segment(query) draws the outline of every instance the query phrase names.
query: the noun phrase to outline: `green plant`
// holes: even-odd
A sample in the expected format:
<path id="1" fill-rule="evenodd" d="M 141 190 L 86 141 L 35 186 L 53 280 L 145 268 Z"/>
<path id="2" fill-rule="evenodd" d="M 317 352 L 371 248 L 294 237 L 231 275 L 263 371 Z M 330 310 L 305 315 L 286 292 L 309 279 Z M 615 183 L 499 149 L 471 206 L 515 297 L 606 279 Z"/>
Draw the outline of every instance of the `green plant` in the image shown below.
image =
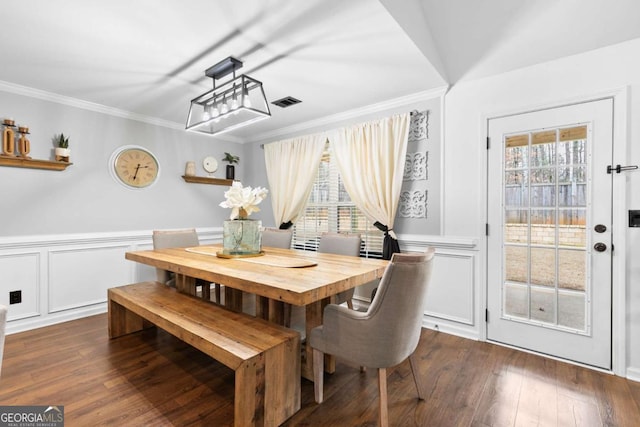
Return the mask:
<path id="1" fill-rule="evenodd" d="M 69 137 L 65 137 L 63 133 L 61 133 L 57 139 L 57 141 L 58 147 L 67 149 L 69 145 Z"/>
<path id="2" fill-rule="evenodd" d="M 239 156 L 235 156 L 227 152 L 224 152 L 225 156 L 222 160 L 229 163 L 229 164 L 238 163 L 240 159 L 239 160 Z"/>

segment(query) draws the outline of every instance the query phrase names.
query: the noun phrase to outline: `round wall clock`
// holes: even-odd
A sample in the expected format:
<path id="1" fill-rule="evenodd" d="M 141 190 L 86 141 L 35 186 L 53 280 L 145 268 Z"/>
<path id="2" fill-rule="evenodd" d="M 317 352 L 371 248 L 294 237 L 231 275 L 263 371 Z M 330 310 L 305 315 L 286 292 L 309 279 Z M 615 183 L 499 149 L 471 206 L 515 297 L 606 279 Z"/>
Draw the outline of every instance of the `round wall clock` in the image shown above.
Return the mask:
<path id="1" fill-rule="evenodd" d="M 146 188 L 152 185 L 157 181 L 160 171 L 160 165 L 157 159 L 153 153 L 144 147 L 130 145 L 121 147 L 114 151 L 110 159 L 110 171 L 115 180 L 128 188 L 137 189 Z"/>
<path id="2" fill-rule="evenodd" d="M 203 163 L 203 167 L 205 171 L 209 173 L 213 173 L 217 170 L 218 166 L 218 164 L 217 160 L 213 157 L 209 156 L 204 158 Z"/>

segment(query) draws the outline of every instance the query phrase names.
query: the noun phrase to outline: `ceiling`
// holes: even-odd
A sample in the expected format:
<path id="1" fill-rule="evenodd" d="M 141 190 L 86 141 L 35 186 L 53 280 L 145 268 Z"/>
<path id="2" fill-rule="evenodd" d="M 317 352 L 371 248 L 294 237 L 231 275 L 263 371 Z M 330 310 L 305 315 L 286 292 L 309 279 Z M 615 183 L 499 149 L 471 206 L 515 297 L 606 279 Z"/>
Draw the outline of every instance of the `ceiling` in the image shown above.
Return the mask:
<path id="1" fill-rule="evenodd" d="M 212 87 L 212 80 L 204 76 L 204 70 L 230 55 L 245 62 L 240 72 L 262 81 L 269 102 L 289 95 L 304 101 L 285 110 L 271 105 L 272 119 L 227 134 L 233 140 L 252 140 L 276 133 L 281 129 L 385 101 L 531 65 L 640 37 L 640 3 L 635 0 L 446 0 L 233 0 L 108 0 L 3 0 L 3 22 L 0 26 L 0 48 L 3 53 L 0 80 L 126 111 L 177 127 L 184 126 L 190 100 Z"/>

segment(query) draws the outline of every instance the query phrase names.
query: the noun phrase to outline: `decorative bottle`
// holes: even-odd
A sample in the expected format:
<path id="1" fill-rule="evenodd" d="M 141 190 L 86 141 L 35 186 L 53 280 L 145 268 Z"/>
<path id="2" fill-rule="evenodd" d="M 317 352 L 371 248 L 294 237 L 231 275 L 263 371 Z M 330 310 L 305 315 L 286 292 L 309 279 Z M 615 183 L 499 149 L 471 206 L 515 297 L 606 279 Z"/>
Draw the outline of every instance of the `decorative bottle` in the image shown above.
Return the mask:
<path id="1" fill-rule="evenodd" d="M 15 156 L 15 133 L 13 129 L 14 125 L 14 121 L 11 119 L 5 119 L 4 124 L 5 128 L 3 132 L 2 151 L 2 156 Z"/>

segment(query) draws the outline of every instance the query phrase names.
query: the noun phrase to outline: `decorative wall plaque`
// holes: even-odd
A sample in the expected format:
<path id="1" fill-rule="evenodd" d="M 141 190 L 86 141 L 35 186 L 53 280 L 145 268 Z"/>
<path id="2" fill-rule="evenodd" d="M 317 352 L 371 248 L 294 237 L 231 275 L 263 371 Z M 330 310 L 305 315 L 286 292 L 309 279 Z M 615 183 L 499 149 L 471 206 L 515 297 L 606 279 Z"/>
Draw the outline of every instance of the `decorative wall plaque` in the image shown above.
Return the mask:
<path id="1" fill-rule="evenodd" d="M 427 208 L 428 190 L 412 190 L 410 191 L 402 191 L 400 196 L 399 211 L 399 216 L 407 218 L 427 218 Z"/>
<path id="2" fill-rule="evenodd" d="M 410 126 L 408 138 L 408 142 L 413 142 L 425 139 L 428 139 L 429 111 L 427 110 L 421 112 L 415 111 L 411 112 L 410 122 Z"/>
<path id="3" fill-rule="evenodd" d="M 428 161 L 429 151 L 423 152 L 407 153 L 406 156 L 403 178 L 404 181 L 427 180 L 428 178 Z"/>

